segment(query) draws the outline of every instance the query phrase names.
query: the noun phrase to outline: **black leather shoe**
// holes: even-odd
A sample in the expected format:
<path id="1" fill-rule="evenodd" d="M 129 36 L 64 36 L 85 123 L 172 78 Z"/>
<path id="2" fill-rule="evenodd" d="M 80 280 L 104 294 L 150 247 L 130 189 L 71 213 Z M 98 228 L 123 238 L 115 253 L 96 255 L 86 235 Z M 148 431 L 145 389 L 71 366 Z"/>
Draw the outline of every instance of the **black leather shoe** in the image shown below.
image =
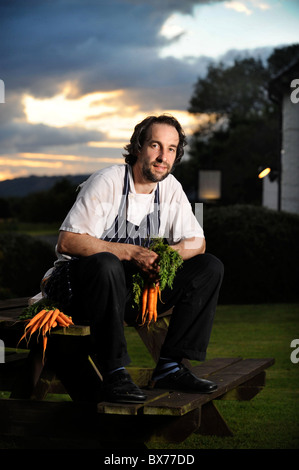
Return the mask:
<path id="1" fill-rule="evenodd" d="M 170 391 L 177 391 L 192 392 L 206 394 L 211 393 L 217 389 L 217 384 L 211 381 L 205 379 L 201 379 L 197 377 L 188 369 L 184 365 L 180 364 L 180 370 L 174 373 L 170 373 L 165 377 L 155 381 L 153 379 L 150 383 L 148 387 L 157 389 L 159 388 L 163 389 L 167 389 Z"/>
<path id="2" fill-rule="evenodd" d="M 146 400 L 146 396 L 132 380 L 128 372 L 124 368 L 123 370 L 117 371 L 106 377 L 103 382 L 102 393 L 102 397 L 105 401 L 121 403 L 142 403 Z"/>

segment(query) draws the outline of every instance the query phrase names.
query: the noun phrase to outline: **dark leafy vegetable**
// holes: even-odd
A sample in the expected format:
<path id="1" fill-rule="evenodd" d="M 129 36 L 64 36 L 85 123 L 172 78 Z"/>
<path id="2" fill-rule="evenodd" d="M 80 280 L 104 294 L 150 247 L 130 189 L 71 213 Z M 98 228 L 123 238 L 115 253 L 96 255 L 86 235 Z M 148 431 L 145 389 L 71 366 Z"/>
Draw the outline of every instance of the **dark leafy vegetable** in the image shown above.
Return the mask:
<path id="1" fill-rule="evenodd" d="M 159 264 L 160 268 L 159 273 L 159 287 L 160 293 L 167 287 L 172 289 L 175 276 L 177 271 L 183 264 L 183 260 L 179 253 L 164 242 L 163 238 L 154 238 L 149 248 L 159 255 Z M 147 281 L 140 273 L 133 275 L 133 285 L 134 303 L 140 306 L 141 298 L 144 287 Z"/>
<path id="2" fill-rule="evenodd" d="M 60 307 L 57 307 L 57 303 L 55 304 L 52 300 L 45 297 L 30 305 L 28 305 L 20 315 L 18 320 L 28 320 L 32 318 L 36 315 L 43 309 L 49 310 L 53 310 Z"/>

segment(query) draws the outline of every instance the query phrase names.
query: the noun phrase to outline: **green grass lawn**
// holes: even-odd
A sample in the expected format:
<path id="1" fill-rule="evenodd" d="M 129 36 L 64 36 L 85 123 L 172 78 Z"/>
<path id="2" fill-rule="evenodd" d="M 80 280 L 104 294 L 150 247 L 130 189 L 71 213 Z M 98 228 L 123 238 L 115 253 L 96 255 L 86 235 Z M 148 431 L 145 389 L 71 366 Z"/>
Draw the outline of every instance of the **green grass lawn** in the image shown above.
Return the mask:
<path id="1" fill-rule="evenodd" d="M 275 358 L 275 364 L 267 370 L 266 385 L 262 391 L 250 401 L 244 402 L 240 401 L 218 400 L 216 406 L 233 432 L 233 437 L 202 436 L 198 434 L 192 434 L 183 444 L 168 445 L 156 443 L 151 448 L 202 449 L 299 449 L 299 363 L 293 364 L 290 358 L 292 350 L 290 344 L 292 340 L 299 337 L 299 305 L 289 304 L 218 306 L 212 334 L 208 351 L 207 359 L 218 357 L 266 358 L 271 357 Z M 127 337 L 133 366 L 153 367 L 153 363 L 147 354 L 134 329 L 127 328 Z"/>

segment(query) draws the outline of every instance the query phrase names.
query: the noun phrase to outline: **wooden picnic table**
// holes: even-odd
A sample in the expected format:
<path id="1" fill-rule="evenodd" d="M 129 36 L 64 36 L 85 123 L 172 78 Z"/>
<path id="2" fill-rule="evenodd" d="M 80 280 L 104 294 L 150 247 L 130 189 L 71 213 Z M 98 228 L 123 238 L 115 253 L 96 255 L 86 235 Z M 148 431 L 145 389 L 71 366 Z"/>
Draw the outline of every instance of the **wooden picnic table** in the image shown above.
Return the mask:
<path id="1" fill-rule="evenodd" d="M 151 368 L 128 368 L 133 379 L 147 395 L 147 400 L 141 404 L 118 404 L 101 401 L 101 375 L 89 357 L 90 332 L 88 325 L 76 325 L 69 328 L 61 328 L 51 335 L 47 349 L 46 360 L 43 364 L 40 345 L 34 343 L 28 351 L 7 353 L 5 364 L 0 364 L 0 390 L 6 390 L 10 392 L 9 398 L 0 400 L 0 435 L 25 436 L 61 440 L 67 438 L 82 445 L 99 445 L 109 449 L 122 447 L 133 448 L 146 446 L 155 440 L 176 443 L 184 441 L 191 433 L 211 434 L 222 436 L 232 435 L 231 430 L 217 409 L 216 402 L 220 399 L 251 400 L 265 385 L 266 369 L 274 364 L 274 358 L 257 359 L 227 358 L 215 358 L 192 367 L 192 371 L 200 377 L 209 379 L 217 383 L 218 389 L 211 394 L 185 393 L 169 390 L 151 390 L 146 387 L 152 372 Z M 28 298 L 0 301 L 0 337 L 7 346 L 14 348 L 25 325 L 18 321 L 18 316 L 27 304 Z M 149 328 L 145 327 L 136 327 L 137 331 L 156 362 L 160 347 L 166 333 L 170 315 L 165 315 Z M 49 397 L 51 393 L 60 394 L 62 400 L 51 401 Z M 65 401 L 65 394 L 69 395 L 71 400 Z"/>

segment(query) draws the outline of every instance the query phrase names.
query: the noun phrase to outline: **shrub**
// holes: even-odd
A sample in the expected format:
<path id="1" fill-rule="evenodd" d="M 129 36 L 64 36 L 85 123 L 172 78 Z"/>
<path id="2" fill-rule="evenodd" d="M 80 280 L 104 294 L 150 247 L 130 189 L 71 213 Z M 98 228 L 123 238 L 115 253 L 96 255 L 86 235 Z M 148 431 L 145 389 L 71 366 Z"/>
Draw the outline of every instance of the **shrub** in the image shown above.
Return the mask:
<path id="1" fill-rule="evenodd" d="M 299 297 L 298 281 L 299 277 L 299 216 L 283 212 L 279 212 L 256 206 L 237 205 L 233 206 L 208 208 L 204 210 L 204 229 L 207 242 L 207 252 L 211 252 L 221 259 L 225 267 L 225 274 L 220 296 L 219 302 L 226 303 L 290 302 L 297 301 Z"/>
<path id="2" fill-rule="evenodd" d="M 27 235 L 11 233 L 2 233 L 0 236 L 0 298 L 18 297 L 35 295 L 40 289 L 40 282 L 43 275 L 48 268 L 52 266 L 55 259 L 54 249 L 46 243 Z"/>

